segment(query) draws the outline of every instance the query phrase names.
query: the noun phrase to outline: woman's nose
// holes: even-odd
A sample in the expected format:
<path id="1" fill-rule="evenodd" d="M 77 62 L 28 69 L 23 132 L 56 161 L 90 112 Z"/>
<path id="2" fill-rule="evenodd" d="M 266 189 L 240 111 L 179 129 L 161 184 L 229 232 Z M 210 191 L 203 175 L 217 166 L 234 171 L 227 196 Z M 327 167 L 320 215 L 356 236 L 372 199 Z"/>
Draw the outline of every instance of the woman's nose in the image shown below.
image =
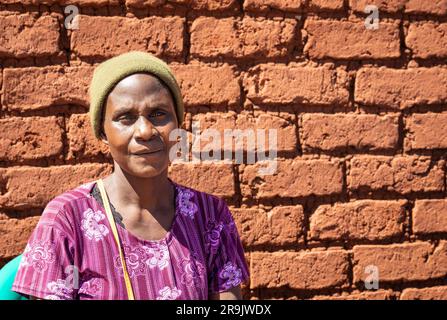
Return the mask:
<path id="1" fill-rule="evenodd" d="M 154 127 L 152 123 L 146 118 L 142 116 L 137 120 L 136 124 L 135 134 L 136 138 L 138 138 L 144 140 L 150 140 L 154 133 Z"/>

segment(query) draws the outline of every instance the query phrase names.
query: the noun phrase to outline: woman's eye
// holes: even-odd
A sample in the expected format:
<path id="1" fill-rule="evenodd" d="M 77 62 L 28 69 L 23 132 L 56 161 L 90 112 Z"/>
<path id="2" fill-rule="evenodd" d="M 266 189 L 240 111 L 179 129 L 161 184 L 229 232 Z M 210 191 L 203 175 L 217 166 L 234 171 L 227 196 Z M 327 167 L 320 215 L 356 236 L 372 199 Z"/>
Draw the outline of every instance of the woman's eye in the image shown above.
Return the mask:
<path id="1" fill-rule="evenodd" d="M 123 122 L 130 121 L 133 119 L 133 116 L 129 115 L 124 115 L 120 117 L 119 116 L 118 120 Z"/>
<path id="2" fill-rule="evenodd" d="M 166 113 L 165 112 L 161 111 L 155 111 L 149 116 L 153 117 L 157 117 L 162 116 Z"/>

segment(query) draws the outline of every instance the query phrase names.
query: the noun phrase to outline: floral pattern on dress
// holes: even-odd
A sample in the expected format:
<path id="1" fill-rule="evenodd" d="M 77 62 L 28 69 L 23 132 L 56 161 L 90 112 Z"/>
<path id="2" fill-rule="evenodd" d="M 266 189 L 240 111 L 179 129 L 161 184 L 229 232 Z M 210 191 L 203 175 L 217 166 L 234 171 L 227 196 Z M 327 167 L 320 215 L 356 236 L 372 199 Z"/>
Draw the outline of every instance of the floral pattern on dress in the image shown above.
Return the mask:
<path id="1" fill-rule="evenodd" d="M 222 285 L 224 289 L 229 289 L 238 285 L 241 283 L 242 273 L 241 269 L 237 267 L 234 263 L 230 262 L 227 262 L 223 267 L 219 273 L 219 278 L 224 281 Z"/>
<path id="2" fill-rule="evenodd" d="M 220 241 L 221 236 L 221 232 L 225 225 L 221 222 L 217 223 L 217 222 L 212 220 L 207 223 L 205 235 L 206 253 L 210 253 L 208 252 L 217 253 Z"/>
<path id="3" fill-rule="evenodd" d="M 205 268 L 201 262 L 197 258 L 194 254 L 192 257 L 193 259 L 189 258 L 185 258 L 181 259 L 178 263 L 181 273 L 181 283 L 188 285 L 186 286 L 191 286 L 200 287 L 201 282 L 199 277 L 204 274 Z"/>
<path id="4" fill-rule="evenodd" d="M 160 300 L 176 300 L 181 294 L 181 290 L 177 289 L 176 287 L 170 288 L 169 286 L 165 286 L 163 289 L 159 290 L 159 296 L 155 299 Z"/>
<path id="5" fill-rule="evenodd" d="M 130 278 L 139 275 L 144 274 L 146 270 L 146 265 L 145 261 L 147 256 L 145 247 L 141 246 L 131 247 L 129 245 L 123 244 L 123 248 L 127 270 Z M 123 268 L 121 262 L 120 256 L 119 254 L 114 258 L 115 268 L 119 271 L 120 275 L 124 275 Z"/>
<path id="6" fill-rule="evenodd" d="M 83 214 L 84 217 L 81 222 L 81 227 L 86 237 L 91 240 L 99 241 L 103 239 L 104 237 L 108 235 L 109 231 L 106 225 L 99 223 L 107 217 L 100 211 L 94 211 L 89 207 Z"/>
<path id="7" fill-rule="evenodd" d="M 167 245 L 164 243 L 160 243 L 162 244 L 157 245 L 154 247 L 145 247 L 147 258 L 145 261 L 148 266 L 152 269 L 156 267 L 158 267 L 160 271 L 161 270 L 165 269 L 169 264 L 169 253 Z"/>
<path id="8" fill-rule="evenodd" d="M 198 210 L 197 204 L 190 200 L 195 196 L 193 192 L 187 189 L 180 189 L 178 195 L 178 209 L 182 215 L 183 215 L 192 219 L 193 219 Z"/>
<path id="9" fill-rule="evenodd" d="M 47 289 L 52 293 L 50 294 L 45 296 L 44 299 L 53 300 L 72 300 L 73 298 L 72 293 L 73 295 L 73 288 L 67 285 L 67 284 L 66 280 L 60 279 L 55 280 L 57 281 L 53 281 L 47 284 Z"/>
<path id="10" fill-rule="evenodd" d="M 103 289 L 103 286 L 100 278 L 96 278 L 91 274 L 86 273 L 88 274 L 82 277 L 82 284 L 78 292 L 79 294 L 83 294 L 94 298 L 95 297 L 99 297 Z"/>
<path id="11" fill-rule="evenodd" d="M 49 264 L 54 263 L 56 255 L 55 248 L 56 245 L 50 241 L 43 241 L 35 240 L 29 243 L 28 243 L 24 251 L 20 265 L 23 266 L 32 266 L 34 270 L 40 273 L 47 270 Z"/>

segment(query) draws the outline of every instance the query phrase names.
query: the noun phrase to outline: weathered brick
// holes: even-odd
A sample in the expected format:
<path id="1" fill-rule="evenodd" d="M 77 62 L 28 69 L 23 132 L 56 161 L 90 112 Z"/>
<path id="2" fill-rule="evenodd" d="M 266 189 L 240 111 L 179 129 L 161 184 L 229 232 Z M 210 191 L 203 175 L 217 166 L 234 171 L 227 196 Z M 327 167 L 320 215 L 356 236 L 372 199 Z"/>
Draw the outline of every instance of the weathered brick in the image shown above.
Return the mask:
<path id="1" fill-rule="evenodd" d="M 408 33 L 405 40 L 407 47 L 411 49 L 414 57 L 425 59 L 430 58 L 440 58 L 447 57 L 447 23 L 437 24 L 430 22 L 425 22 L 423 23 L 413 23 L 409 26 Z"/>
<path id="2" fill-rule="evenodd" d="M 174 64 L 170 66 L 177 79 L 182 92 L 183 99 L 186 106 L 204 105 L 211 106 L 216 105 L 233 106 L 239 104 L 240 100 L 240 89 L 239 80 L 234 71 L 228 64 L 218 67 L 212 67 L 200 64 L 192 64 L 184 65 Z"/>
<path id="3" fill-rule="evenodd" d="M 406 5 L 405 12 L 413 14 L 424 14 L 443 15 L 447 15 L 447 0 L 435 0 L 429 1 L 411 0 L 407 0 Z"/>
<path id="4" fill-rule="evenodd" d="M 314 11 L 327 11 L 340 10 L 344 9 L 344 0 L 310 0 L 308 3 L 309 8 Z"/>
<path id="5" fill-rule="evenodd" d="M 108 146 L 99 140 L 94 136 L 90 122 L 89 114 L 74 114 L 70 116 L 67 127 L 67 136 L 69 145 L 69 149 L 67 157 L 67 160 L 87 158 L 97 156 L 101 154 L 108 156 L 110 155 Z"/>
<path id="6" fill-rule="evenodd" d="M 447 102 L 447 69 L 438 67 L 428 68 L 415 68 L 403 70 L 386 68 L 383 67 L 379 68 L 363 68 L 358 71 L 355 83 L 355 101 L 367 105 L 373 105 L 386 106 L 397 109 L 404 109 L 415 105 L 434 104 L 438 104 Z"/>
<path id="7" fill-rule="evenodd" d="M 436 287 L 420 288 L 410 288 L 404 289 L 400 297 L 400 300 L 447 300 L 447 286 L 434 286 Z"/>
<path id="8" fill-rule="evenodd" d="M 189 163 L 175 163 L 169 167 L 169 176 L 178 183 L 195 189 L 204 192 L 210 193 L 216 196 L 229 198 L 235 196 L 235 185 L 232 164 L 210 163 L 203 163 L 199 164 Z"/>
<path id="9" fill-rule="evenodd" d="M 343 184 L 343 174 L 340 162 L 337 161 L 288 159 L 289 160 L 277 160 L 277 169 L 275 173 L 270 175 L 259 175 L 259 168 L 266 168 L 265 164 L 259 163 L 245 166 L 241 178 L 241 189 L 243 196 L 251 198 L 296 197 L 302 197 L 314 195 L 327 195 L 341 193 Z"/>
<path id="10" fill-rule="evenodd" d="M 286 19 L 283 21 L 265 20 L 259 21 L 256 19 L 249 17 L 243 19 L 229 18 L 201 17 L 195 20 L 192 25 L 190 30 L 191 34 L 191 48 L 190 52 L 193 57 L 202 57 L 249 58 L 253 59 L 266 58 L 275 58 L 287 56 L 293 49 L 296 44 L 295 29 L 297 21 L 293 19 Z"/>
<path id="11" fill-rule="evenodd" d="M 275 288 L 287 286 L 293 289 L 302 289 L 306 290 L 339 287 L 343 287 L 347 285 L 348 281 L 348 256 L 347 252 L 340 250 L 327 250 L 329 251 L 311 252 L 275 252 L 271 253 L 263 252 L 251 252 L 251 278 L 250 289 L 261 287 L 270 288 Z"/>
<path id="12" fill-rule="evenodd" d="M 375 291 L 371 291 L 371 292 L 366 291 L 357 293 L 341 295 L 333 296 L 316 296 L 311 299 L 316 300 L 391 300 L 394 296 L 393 291 L 391 290 L 379 290 Z"/>
<path id="13" fill-rule="evenodd" d="M 351 160 L 349 173 L 347 179 L 349 190 L 383 190 L 396 192 L 406 194 L 413 192 L 431 192 L 444 190 L 444 161 L 435 162 L 428 157 L 423 157 L 411 156 L 407 157 L 401 156 L 392 157 L 382 156 L 356 156 Z"/>
<path id="14" fill-rule="evenodd" d="M 58 121 L 57 117 L 52 116 L 48 117 L 24 117 L 26 118 L 15 117 L 0 119 L 0 125 L 2 132 L 0 139 L 0 160 L 14 161 L 38 159 L 60 155 L 63 151 L 63 146 L 62 135 L 63 131 Z"/>
<path id="15" fill-rule="evenodd" d="M 382 116 L 366 114 L 337 114 L 333 115 L 321 114 L 304 114 L 302 117 L 302 133 L 301 138 L 303 142 L 303 147 L 306 151 L 315 149 L 328 151 L 335 150 L 364 150 L 368 151 L 394 149 L 398 147 L 399 132 L 398 117 L 394 115 L 388 115 Z"/>
<path id="16" fill-rule="evenodd" d="M 432 233 L 441 232 L 447 233 L 447 200 L 443 199 L 433 199 L 431 200 L 418 200 L 415 202 L 415 206 L 413 210 L 413 232 L 416 234 L 428 234 Z"/>
<path id="17" fill-rule="evenodd" d="M 245 0 L 243 7 L 245 11 L 263 12 L 272 10 L 273 9 L 289 12 L 299 12 L 303 5 L 303 0 Z"/>
<path id="18" fill-rule="evenodd" d="M 405 218 L 405 201 L 386 201 L 360 200 L 355 202 L 345 203 L 337 203 L 334 205 L 322 205 L 317 208 L 310 218 L 310 237 L 315 240 L 353 240 L 379 240 L 403 235 L 403 225 Z"/>
<path id="19" fill-rule="evenodd" d="M 34 5 L 38 4 L 43 5 L 59 5 L 64 6 L 73 5 L 93 7 L 114 6 L 119 5 L 120 1 L 118 0 L 1 0 L 2 4 L 11 4 Z"/>
<path id="20" fill-rule="evenodd" d="M 340 105 L 348 103 L 349 93 L 348 89 L 349 83 L 347 73 L 342 70 L 334 70 L 325 66 L 312 68 L 308 67 L 296 66 L 292 64 L 287 66 L 278 64 L 273 65 L 263 64 L 250 69 L 244 78 L 244 86 L 247 91 L 247 98 L 255 103 L 274 104 L 297 104 Z"/>
<path id="21" fill-rule="evenodd" d="M 53 198 L 62 193 L 89 181 L 95 180 L 112 172 L 112 166 L 107 164 L 86 164 L 73 166 L 67 165 L 51 167 L 46 168 L 25 166 L 21 167 L 0 168 L 0 189 L 2 192 L 0 195 L 0 206 L 7 208 L 25 209 L 30 208 L 43 207 Z"/>
<path id="22" fill-rule="evenodd" d="M 0 258 L 12 258 L 22 253 L 25 248 L 26 244 L 40 217 L 29 217 L 22 219 L 10 219 L 0 220 L 0 237 L 2 240 L 2 244 L 0 247 Z"/>
<path id="23" fill-rule="evenodd" d="M 88 89 L 90 80 L 93 73 L 93 69 L 89 67 L 71 67 L 50 66 L 42 68 L 35 67 L 23 68 L 8 68 L 4 69 L 3 95 L 2 99 L 3 106 L 10 110 L 24 111 L 41 109 L 56 105 L 75 104 L 88 107 Z"/>
<path id="24" fill-rule="evenodd" d="M 2 30 L 2 34 L 0 37 L 0 57 L 12 57 L 16 58 L 49 56 L 58 54 L 61 51 L 59 47 L 59 25 L 56 18 L 49 16 L 44 16 L 36 18 L 28 14 L 21 14 L 19 15 L 0 15 L 0 30 Z"/>
<path id="25" fill-rule="evenodd" d="M 297 205 L 295 206 L 282 206 L 276 207 L 270 210 L 266 210 L 259 208 L 232 208 L 231 210 L 239 231 L 244 246 L 271 245 L 283 246 L 296 244 L 304 240 L 303 228 L 304 220 L 303 206 Z"/>
<path id="26" fill-rule="evenodd" d="M 404 11 L 410 14 L 424 14 L 443 15 L 447 14 L 447 0 L 420 1 L 422 0 L 350 0 L 350 7 L 355 11 L 360 12 L 364 12 L 364 8 L 368 5 L 374 5 L 378 7 L 379 12 L 395 13 Z"/>
<path id="27" fill-rule="evenodd" d="M 444 129 L 447 125 L 447 113 L 430 113 L 418 114 L 413 114 L 406 119 L 406 125 L 407 135 L 405 141 L 405 147 L 412 150 L 419 149 L 430 149 L 447 148 L 447 131 Z"/>
<path id="28" fill-rule="evenodd" d="M 229 113 L 222 114 L 218 113 L 209 113 L 205 114 L 200 114 L 193 117 L 193 123 L 196 122 L 200 126 L 200 131 L 209 130 L 216 130 L 213 136 L 217 135 L 221 141 L 214 141 L 205 137 L 201 140 L 201 150 L 205 151 L 213 149 L 216 150 L 233 151 L 233 152 L 245 150 L 270 150 L 275 149 L 279 152 L 295 152 L 297 147 L 296 126 L 293 122 L 271 114 L 260 114 L 259 116 L 253 117 L 246 115 L 237 115 Z M 269 138 L 269 130 L 276 130 L 277 140 L 276 146 Z M 237 141 L 243 134 L 247 135 L 241 143 L 231 143 L 231 141 Z M 236 131 L 231 134 L 229 133 L 233 130 L 246 130 L 240 134 Z M 263 138 L 257 139 L 258 130 Z"/>
<path id="29" fill-rule="evenodd" d="M 447 241 L 441 240 L 437 247 L 427 242 L 421 242 L 386 245 L 374 245 L 354 246 L 353 250 L 354 278 L 355 283 L 363 282 L 370 274 L 370 272 L 365 272 L 365 268 L 370 265 L 378 267 L 379 285 L 381 281 L 385 282 L 400 281 L 418 281 L 445 277 L 447 274 Z"/>
<path id="30" fill-rule="evenodd" d="M 369 5 L 373 5 L 377 7 L 379 11 L 379 18 L 381 12 L 395 13 L 403 11 L 405 7 L 405 3 L 409 0 L 349 0 L 349 4 L 351 9 L 357 12 L 364 12 L 365 8 Z"/>
<path id="31" fill-rule="evenodd" d="M 129 7 L 142 8 L 147 7 L 151 8 L 160 7 L 170 3 L 182 5 L 186 6 L 190 9 L 197 10 L 220 11 L 232 9 L 236 9 L 238 4 L 238 0 L 126 0 L 126 6 Z"/>
<path id="32" fill-rule="evenodd" d="M 150 17 L 142 19 L 136 19 L 121 17 L 104 17 L 94 16 L 94 17 L 79 15 L 78 17 L 79 29 L 73 31 L 71 38 L 71 51 L 81 58 L 88 57 L 98 58 L 96 57 L 105 58 L 113 56 L 133 50 L 147 51 L 157 56 L 165 56 L 180 57 L 183 52 L 184 19 L 179 17 Z"/>
<path id="33" fill-rule="evenodd" d="M 375 30 L 366 28 L 364 22 L 335 21 L 321 20 L 313 20 L 307 19 L 304 27 L 309 37 L 304 49 L 309 55 L 311 59 L 335 58 L 336 59 L 377 59 L 398 58 L 400 55 L 399 23 L 391 23 L 381 22 L 379 29 Z"/>

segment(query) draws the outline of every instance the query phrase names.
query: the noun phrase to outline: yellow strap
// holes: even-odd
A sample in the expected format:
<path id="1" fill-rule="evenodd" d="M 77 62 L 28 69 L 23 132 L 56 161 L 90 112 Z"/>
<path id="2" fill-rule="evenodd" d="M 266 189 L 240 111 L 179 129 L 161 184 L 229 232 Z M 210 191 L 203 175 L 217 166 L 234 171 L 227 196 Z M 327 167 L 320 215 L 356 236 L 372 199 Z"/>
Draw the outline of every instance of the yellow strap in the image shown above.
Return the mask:
<path id="1" fill-rule="evenodd" d="M 129 275 L 128 276 L 127 268 L 122 248 L 120 242 L 114 218 L 113 217 L 108 198 L 105 189 L 102 179 L 96 181 L 99 188 L 104 205 L 109 223 L 111 227 L 118 249 L 120 256 L 121 262 L 123 269 L 125 283 L 127 291 L 128 299 L 131 300 L 135 300 L 134 297 L 132 286 Z"/>

